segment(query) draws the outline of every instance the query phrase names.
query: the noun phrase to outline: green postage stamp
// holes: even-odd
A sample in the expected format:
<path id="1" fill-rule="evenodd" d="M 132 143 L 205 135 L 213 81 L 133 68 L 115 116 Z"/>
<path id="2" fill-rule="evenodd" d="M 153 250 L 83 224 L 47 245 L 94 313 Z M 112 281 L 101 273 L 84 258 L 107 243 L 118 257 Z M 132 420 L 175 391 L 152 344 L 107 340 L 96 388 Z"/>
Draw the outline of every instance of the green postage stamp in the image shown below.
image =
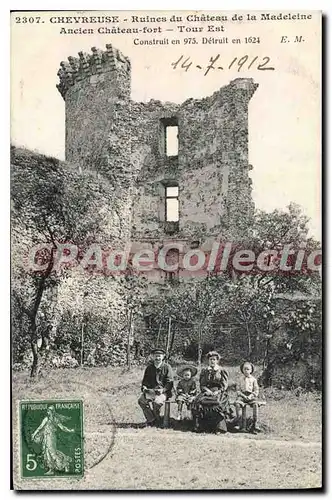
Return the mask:
<path id="1" fill-rule="evenodd" d="M 48 477 L 82 477 L 84 473 L 83 430 L 83 402 L 78 400 L 50 400 L 46 401 L 26 401 L 20 402 L 20 429 L 21 473 L 23 478 Z"/>

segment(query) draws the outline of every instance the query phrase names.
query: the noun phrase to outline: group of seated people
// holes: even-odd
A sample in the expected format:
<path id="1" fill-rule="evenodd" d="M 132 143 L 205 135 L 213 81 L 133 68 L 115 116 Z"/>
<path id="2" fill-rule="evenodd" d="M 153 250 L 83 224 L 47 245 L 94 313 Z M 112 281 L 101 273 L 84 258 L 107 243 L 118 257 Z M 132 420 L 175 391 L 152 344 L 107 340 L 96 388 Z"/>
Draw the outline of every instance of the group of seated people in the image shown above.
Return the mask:
<path id="1" fill-rule="evenodd" d="M 228 389 L 228 373 L 220 364 L 220 355 L 215 351 L 210 351 L 206 356 L 208 364 L 202 368 L 199 378 L 199 387 L 196 381 L 197 370 L 195 366 L 185 365 L 178 368 L 177 373 L 180 378 L 176 388 L 177 420 L 182 420 L 184 410 L 191 411 L 194 423 L 194 431 L 199 432 L 204 430 L 222 434 L 227 432 L 229 424 L 236 430 L 245 430 L 242 412 L 247 405 L 253 408 L 253 414 L 251 432 L 256 433 L 260 430 L 257 425 L 258 413 L 258 401 L 259 387 L 256 379 L 253 375 L 254 367 L 252 363 L 247 361 L 241 364 L 240 368 L 242 372 L 237 385 L 236 399 L 234 403 L 236 413 L 235 417 L 229 400 Z M 172 367 L 165 360 L 166 353 L 163 349 L 157 348 L 151 351 L 152 360 L 145 369 L 141 387 L 142 393 L 138 401 L 146 420 L 145 426 L 161 426 L 160 411 L 166 401 L 172 398 L 174 386 L 174 377 Z"/>

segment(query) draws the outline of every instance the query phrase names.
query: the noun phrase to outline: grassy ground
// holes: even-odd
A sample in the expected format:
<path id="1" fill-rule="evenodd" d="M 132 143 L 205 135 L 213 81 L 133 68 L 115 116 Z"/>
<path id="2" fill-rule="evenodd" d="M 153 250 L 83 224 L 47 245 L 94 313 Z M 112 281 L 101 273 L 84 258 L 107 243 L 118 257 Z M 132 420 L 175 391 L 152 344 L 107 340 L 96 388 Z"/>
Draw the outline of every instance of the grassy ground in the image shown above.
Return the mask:
<path id="1" fill-rule="evenodd" d="M 242 434 L 228 434 L 224 436 L 205 434 L 195 434 L 184 428 L 177 427 L 169 429 L 140 429 L 143 417 L 137 402 L 143 369 L 135 368 L 129 373 L 119 368 L 89 368 L 73 370 L 67 369 L 53 371 L 37 381 L 31 381 L 26 373 L 17 373 L 13 375 L 14 423 L 14 486 L 20 489 L 216 489 L 281 488 L 316 488 L 321 486 L 321 396 L 317 393 L 305 394 L 273 390 L 263 391 L 262 396 L 266 398 L 268 404 L 261 409 L 260 420 L 265 431 L 257 436 Z M 85 416 L 85 436 L 86 474 L 83 480 L 60 479 L 19 480 L 17 425 L 17 401 L 21 399 L 48 399 L 75 398 L 84 400 Z M 229 367 L 230 381 L 235 380 L 236 369 Z"/>

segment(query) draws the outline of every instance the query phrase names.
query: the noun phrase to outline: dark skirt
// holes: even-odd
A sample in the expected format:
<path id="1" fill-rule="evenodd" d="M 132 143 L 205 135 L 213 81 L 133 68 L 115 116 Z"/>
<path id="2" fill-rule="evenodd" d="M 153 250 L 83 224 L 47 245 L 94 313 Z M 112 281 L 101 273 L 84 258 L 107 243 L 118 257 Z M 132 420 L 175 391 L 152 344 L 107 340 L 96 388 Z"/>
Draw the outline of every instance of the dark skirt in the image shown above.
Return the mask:
<path id="1" fill-rule="evenodd" d="M 215 431 L 220 431 L 227 432 L 227 422 L 233 418 L 233 413 L 229 403 L 229 397 L 227 391 L 226 391 L 214 396 L 208 396 L 201 392 L 195 399 L 192 406 L 192 411 L 195 422 L 195 426 L 200 430 Z"/>

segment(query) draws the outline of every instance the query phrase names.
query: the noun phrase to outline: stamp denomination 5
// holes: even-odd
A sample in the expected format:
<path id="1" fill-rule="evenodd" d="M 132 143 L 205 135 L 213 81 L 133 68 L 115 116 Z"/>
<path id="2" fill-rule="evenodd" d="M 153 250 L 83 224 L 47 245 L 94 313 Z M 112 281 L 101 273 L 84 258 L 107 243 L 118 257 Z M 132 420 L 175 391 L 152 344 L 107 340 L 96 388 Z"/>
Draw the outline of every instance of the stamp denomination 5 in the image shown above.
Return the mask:
<path id="1" fill-rule="evenodd" d="M 83 403 L 79 401 L 55 401 L 29 401 L 20 403 L 20 429 L 21 451 L 21 473 L 23 478 L 44 477 L 74 477 L 81 477 L 84 471 L 83 448 Z"/>

